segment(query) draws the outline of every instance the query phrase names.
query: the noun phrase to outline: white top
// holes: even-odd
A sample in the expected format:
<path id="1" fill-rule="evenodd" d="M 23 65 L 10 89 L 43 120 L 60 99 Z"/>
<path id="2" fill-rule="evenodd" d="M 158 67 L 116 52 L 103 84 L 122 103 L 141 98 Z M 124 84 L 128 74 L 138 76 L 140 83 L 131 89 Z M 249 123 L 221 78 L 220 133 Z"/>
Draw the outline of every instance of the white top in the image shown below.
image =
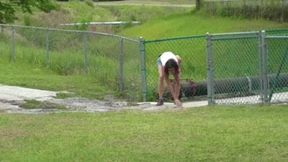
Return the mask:
<path id="1" fill-rule="evenodd" d="M 161 64 L 164 66 L 168 60 L 173 59 L 178 63 L 177 57 L 175 56 L 176 55 L 171 52 L 169 50 L 168 52 L 164 52 L 160 57 Z"/>

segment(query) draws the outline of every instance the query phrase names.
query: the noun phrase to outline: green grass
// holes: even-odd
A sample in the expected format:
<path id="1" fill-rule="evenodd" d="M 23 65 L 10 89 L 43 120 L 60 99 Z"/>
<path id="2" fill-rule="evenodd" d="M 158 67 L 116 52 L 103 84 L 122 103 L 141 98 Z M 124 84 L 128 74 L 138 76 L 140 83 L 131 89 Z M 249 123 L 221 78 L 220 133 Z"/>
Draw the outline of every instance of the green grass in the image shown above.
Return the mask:
<path id="1" fill-rule="evenodd" d="M 21 104 L 20 103 L 20 107 L 24 108 L 25 109 L 66 109 L 66 107 L 62 105 L 56 104 L 51 102 L 45 101 L 43 102 L 35 100 L 25 100 L 25 103 Z"/>
<path id="2" fill-rule="evenodd" d="M 200 13 L 186 13 L 165 17 L 160 18 L 146 23 L 140 26 L 133 27 L 128 29 L 121 32 L 121 34 L 129 36 L 139 37 L 141 36 L 145 39 L 149 40 L 154 39 L 168 38 L 175 37 L 201 35 L 208 33 L 206 32 L 213 33 L 240 32 L 243 31 L 254 31 L 283 28 L 288 28 L 288 23 L 280 23 L 269 21 L 263 20 L 234 18 L 221 17 L 204 15 Z"/>
<path id="3" fill-rule="evenodd" d="M 112 90 L 109 91 L 109 88 L 104 85 L 98 86 L 99 84 L 92 75 L 68 75 L 70 76 L 61 75 L 49 69 L 32 65 L 17 63 L 8 63 L 3 60 L 1 60 L 0 68 L 2 72 L 0 75 L 0 80 L 1 84 L 14 85 L 33 88 L 58 91 L 67 91 L 74 92 L 77 96 L 81 96 L 91 98 L 100 98 L 107 94 L 111 93 Z"/>
<path id="4" fill-rule="evenodd" d="M 287 135 L 288 137 L 287 117 L 288 113 L 287 106 L 270 106 L 260 107 L 256 106 L 238 107 L 222 107 L 218 106 L 209 108 L 196 108 L 177 111 L 151 112 L 128 111 L 104 113 L 67 113 L 43 115 L 30 115 L 0 114 L 0 161 L 36 161 L 63 161 L 166 161 L 237 161 L 241 162 L 250 161 L 276 161 L 283 162 L 288 160 L 288 146 Z"/>

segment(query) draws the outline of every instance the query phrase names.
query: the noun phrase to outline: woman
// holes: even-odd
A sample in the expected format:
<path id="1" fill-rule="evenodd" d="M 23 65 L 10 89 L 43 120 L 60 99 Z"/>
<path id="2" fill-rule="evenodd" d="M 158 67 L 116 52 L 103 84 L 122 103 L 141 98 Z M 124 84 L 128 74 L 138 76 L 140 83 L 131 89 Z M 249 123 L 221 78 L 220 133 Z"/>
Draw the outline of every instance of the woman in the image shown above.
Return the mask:
<path id="1" fill-rule="evenodd" d="M 169 88 L 171 94 L 174 100 L 174 102 L 177 106 L 181 107 L 182 105 L 181 101 L 179 99 L 180 87 L 181 89 L 180 82 L 180 78 L 181 70 L 180 65 L 181 61 L 181 57 L 169 51 L 170 52 L 165 52 L 160 55 L 157 61 L 158 66 L 159 78 L 159 90 L 158 88 L 159 99 L 156 105 L 159 106 L 164 104 L 163 96 L 164 90 L 164 78 L 166 82 L 166 83 Z M 173 75 L 175 80 L 175 84 L 173 84 L 170 82 L 169 75 Z"/>

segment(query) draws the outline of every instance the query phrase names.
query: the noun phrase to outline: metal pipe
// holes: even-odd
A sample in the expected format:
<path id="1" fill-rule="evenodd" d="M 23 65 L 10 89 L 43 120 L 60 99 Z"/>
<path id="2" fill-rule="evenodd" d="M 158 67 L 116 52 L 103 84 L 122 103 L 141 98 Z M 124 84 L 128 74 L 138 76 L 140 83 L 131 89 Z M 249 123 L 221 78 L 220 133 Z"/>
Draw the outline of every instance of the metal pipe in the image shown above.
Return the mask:
<path id="1" fill-rule="evenodd" d="M 261 90 L 261 78 L 258 76 L 253 76 L 248 78 L 250 79 L 247 79 L 247 75 L 246 77 L 230 78 L 231 79 L 216 80 L 214 81 L 215 91 L 215 95 L 219 94 L 230 93 L 237 93 L 250 94 Z M 207 95 L 207 81 L 199 82 L 198 83 L 188 79 L 181 81 L 181 91 L 182 97 L 204 96 Z M 285 74 L 281 74 L 278 76 L 275 74 L 268 75 L 268 80 L 269 90 L 273 87 L 274 89 L 288 87 L 288 75 L 287 73 Z M 164 96 L 168 96 L 169 91 L 166 88 Z"/>

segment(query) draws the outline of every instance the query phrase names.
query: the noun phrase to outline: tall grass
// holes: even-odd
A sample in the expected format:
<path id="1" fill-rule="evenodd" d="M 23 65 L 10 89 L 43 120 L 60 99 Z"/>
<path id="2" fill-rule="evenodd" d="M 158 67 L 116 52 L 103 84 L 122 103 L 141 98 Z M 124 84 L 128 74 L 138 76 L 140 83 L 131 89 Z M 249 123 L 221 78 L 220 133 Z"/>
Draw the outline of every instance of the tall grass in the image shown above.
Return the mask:
<path id="1" fill-rule="evenodd" d="M 107 94 L 114 94 L 118 96 L 131 96 L 135 100 L 139 100 L 139 94 L 136 90 L 138 89 L 140 82 L 140 77 L 137 77 L 139 63 L 139 58 L 135 57 L 139 51 L 137 42 L 130 41 L 120 37 L 116 37 L 78 32 L 54 30 L 53 31 L 42 29 L 14 27 L 14 35 L 10 29 L 11 28 L 4 27 L 2 33 L 3 37 L 0 43 L 1 56 L 4 62 L 8 63 L 9 61 L 25 68 L 25 66 L 31 67 L 31 73 L 25 80 L 33 73 L 33 66 L 37 69 L 48 69 L 57 75 L 62 76 L 68 76 L 75 77 L 79 76 L 86 77 L 93 79 L 97 87 L 103 87 L 103 90 L 97 92 L 87 93 L 89 98 L 94 93 L 97 98 L 105 96 Z M 36 87 L 41 88 L 47 87 L 41 83 Z M 62 88 L 58 90 L 71 90 L 75 92 L 72 86 L 71 88 L 65 89 Z M 33 86 L 25 81 L 21 85 Z M 119 72 L 119 65 L 123 64 L 122 70 Z M 56 85 L 48 89 L 54 89 L 59 86 Z M 129 87 L 132 83 L 135 87 Z M 82 91 L 81 89 L 75 91 L 76 92 Z M 4 82 L 5 83 L 9 82 L 9 79 Z M 86 86 L 95 86 L 90 84 Z M 120 83 L 122 87 L 120 88 Z"/>
<path id="2" fill-rule="evenodd" d="M 36 11 L 34 12 L 38 14 L 31 15 L 25 14 L 24 15 L 19 13 L 19 19 L 16 23 L 32 26 L 39 26 L 72 29 L 71 26 L 67 27 L 59 24 L 72 23 L 102 22 L 105 21 L 107 22 L 116 21 L 125 21 L 129 22 L 134 21 L 138 21 L 143 24 L 149 20 L 170 15 L 191 11 L 191 8 L 166 7 L 152 6 L 132 6 L 128 5 L 114 6 L 101 6 L 96 3 L 89 5 L 82 1 L 71 1 L 59 4 L 59 9 L 54 11 L 50 13 L 41 13 Z M 121 28 L 131 27 L 129 23 L 125 26 L 77 26 L 72 28 L 73 29 L 89 30 L 93 30 L 105 32 L 118 32 Z"/>
<path id="3" fill-rule="evenodd" d="M 76 74 L 63 75 L 59 74 L 59 70 L 63 71 L 68 69 L 60 69 L 58 66 L 66 64 L 62 62 L 57 66 L 59 69 L 55 70 L 50 68 L 46 66 L 46 62 L 44 57 L 40 55 L 39 50 L 31 53 L 31 48 L 26 49 L 22 47 L 17 50 L 27 50 L 30 52 L 24 54 L 30 54 L 21 59 L 21 56 L 17 57 L 15 62 L 9 60 L 9 56 L 1 55 L 1 64 L 0 68 L 2 72 L 0 79 L 1 84 L 14 85 L 26 87 L 42 89 L 46 90 L 63 91 L 68 91 L 73 93 L 77 96 L 81 96 L 91 98 L 97 98 L 101 99 L 106 95 L 114 94 L 117 95 L 117 90 L 111 88 L 111 84 L 108 85 L 108 83 L 103 84 L 103 82 L 94 75 L 88 75 L 80 74 L 79 72 L 82 68 L 75 69 L 78 64 L 72 65 L 77 72 Z"/>

